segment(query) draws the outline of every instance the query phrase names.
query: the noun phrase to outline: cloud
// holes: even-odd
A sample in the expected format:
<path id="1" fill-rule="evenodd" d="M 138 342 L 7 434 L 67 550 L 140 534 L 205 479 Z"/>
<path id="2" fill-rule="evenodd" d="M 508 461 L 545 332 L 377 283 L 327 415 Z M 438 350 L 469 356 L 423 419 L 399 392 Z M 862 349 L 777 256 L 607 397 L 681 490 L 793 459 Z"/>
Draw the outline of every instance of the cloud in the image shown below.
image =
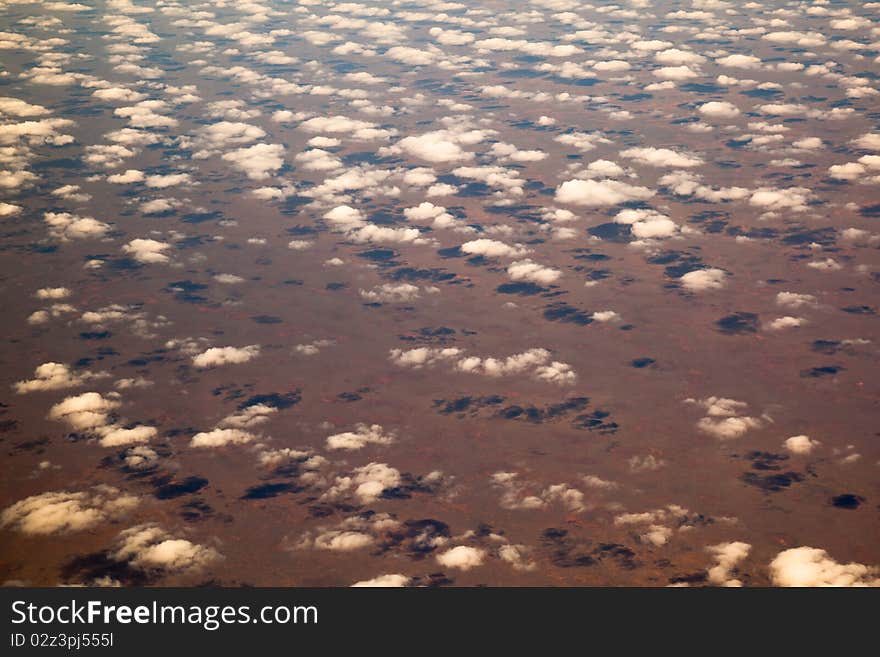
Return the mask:
<path id="1" fill-rule="evenodd" d="M 55 288 L 41 288 L 35 293 L 36 298 L 45 300 L 49 299 L 53 300 L 62 299 L 69 297 L 71 293 L 70 289 L 63 287 L 59 287 Z"/>
<path id="2" fill-rule="evenodd" d="M 64 491 L 43 493 L 26 498 L 0 512 L 0 527 L 14 529 L 26 534 L 38 535 L 63 534 L 91 529 L 103 522 L 115 519 L 131 512 L 139 504 L 139 498 L 124 494 L 116 488 L 104 485 L 97 485 L 89 491 L 71 492 Z"/>
<path id="3" fill-rule="evenodd" d="M 326 448 L 330 450 L 358 450 L 370 444 L 383 445 L 388 445 L 396 441 L 396 436 L 393 432 L 385 433 L 382 426 L 377 424 L 369 425 L 358 423 L 354 431 L 339 433 L 326 437 Z"/>
<path id="4" fill-rule="evenodd" d="M 880 133 L 867 133 L 851 141 L 855 146 L 861 149 L 875 151 L 880 151 Z"/>
<path id="5" fill-rule="evenodd" d="M 157 435 L 158 431 L 155 427 L 145 425 L 141 425 L 130 428 L 123 428 L 116 425 L 100 428 L 99 432 L 101 436 L 99 443 L 102 447 L 116 447 L 132 445 L 148 442 Z"/>
<path id="6" fill-rule="evenodd" d="M 837 562 L 823 549 L 803 546 L 782 551 L 769 564 L 772 583 L 777 586 L 788 587 L 880 587 L 880 569 L 857 563 L 842 564 Z"/>
<path id="7" fill-rule="evenodd" d="M 506 257 L 520 257 L 530 252 L 529 249 L 519 244 L 512 246 L 496 240 L 482 238 L 475 240 L 469 241 L 461 245 L 460 250 L 465 253 L 471 255 L 478 255 L 491 258 Z"/>
<path id="8" fill-rule="evenodd" d="M 260 353 L 260 349 L 259 345 L 249 345 L 244 347 L 212 347 L 201 353 L 193 356 L 192 360 L 195 367 L 202 368 L 209 368 L 229 364 L 238 364 L 245 363 L 257 357 Z"/>
<path id="9" fill-rule="evenodd" d="M 63 241 L 78 239 L 86 239 L 103 237 L 110 229 L 110 225 L 90 217 L 86 217 L 64 212 L 44 212 L 44 220 L 48 227 L 50 235 L 54 238 Z"/>
<path id="10" fill-rule="evenodd" d="M 4 202 L 0 202 L 0 218 L 3 218 L 15 216 L 21 213 L 23 208 L 17 205 Z"/>
<path id="11" fill-rule="evenodd" d="M 378 499 L 385 489 L 398 487 L 402 481 L 400 471 L 384 463 L 372 462 L 364 466 L 356 468 L 348 476 L 337 476 L 333 484 L 324 494 L 321 498 L 333 500 L 353 497 L 362 504 L 370 503 Z"/>
<path id="12" fill-rule="evenodd" d="M 615 322 L 620 320 L 621 318 L 617 312 L 609 310 L 599 311 L 593 313 L 591 317 L 594 321 L 601 322 Z"/>
<path id="13" fill-rule="evenodd" d="M 442 566 L 448 568 L 453 568 L 467 571 L 482 565 L 486 555 L 485 550 L 467 546 L 458 546 L 437 555 L 436 560 Z"/>
<path id="14" fill-rule="evenodd" d="M 699 74 L 688 66 L 683 65 L 679 66 L 665 66 L 652 71 L 653 75 L 663 80 L 676 81 L 682 81 L 699 77 Z"/>
<path id="15" fill-rule="evenodd" d="M 803 318 L 788 316 L 784 316 L 772 320 L 767 326 L 768 329 L 773 331 L 782 330 L 790 328 L 796 328 L 808 323 Z"/>
<path id="16" fill-rule="evenodd" d="M 744 415 L 744 411 L 749 407 L 747 403 L 727 398 L 712 396 L 701 400 L 686 399 L 685 403 L 698 405 L 705 409 L 706 416 L 700 419 L 697 424 L 698 430 L 719 440 L 733 440 L 741 437 L 750 430 L 762 427 L 764 423 L 757 418 Z"/>
<path id="17" fill-rule="evenodd" d="M 550 485 L 542 488 L 534 482 L 524 482 L 519 480 L 517 472 L 496 472 L 491 475 L 492 485 L 501 490 L 500 506 L 505 509 L 516 510 L 527 510 L 542 509 L 551 504 L 557 503 L 574 513 L 585 511 L 584 498 L 584 493 L 564 483 Z M 534 493 L 529 492 L 534 489 Z"/>
<path id="18" fill-rule="evenodd" d="M 155 175 L 150 175 L 145 178 L 145 186 L 156 189 L 163 189 L 183 184 L 187 184 L 191 182 L 191 176 L 187 173 L 175 173 L 177 174 Z"/>
<path id="19" fill-rule="evenodd" d="M 667 544 L 674 534 L 673 530 L 664 523 L 671 523 L 679 527 L 680 531 L 689 513 L 688 510 L 676 505 L 668 505 L 662 508 L 640 513 L 626 513 L 615 516 L 613 523 L 617 526 L 646 525 L 645 531 L 638 535 L 638 540 L 643 543 L 649 544 L 659 547 Z"/>
<path id="20" fill-rule="evenodd" d="M 421 290 L 418 286 L 407 283 L 391 284 L 393 283 L 387 283 L 375 287 L 370 290 L 365 290 L 361 289 L 359 292 L 361 297 L 371 302 L 388 303 L 405 303 L 413 301 L 421 297 Z"/>
<path id="21" fill-rule="evenodd" d="M 705 57 L 692 51 L 675 48 L 670 48 L 655 53 L 654 58 L 658 63 L 669 65 L 677 65 L 700 64 L 706 61 Z"/>
<path id="22" fill-rule="evenodd" d="M 411 578 L 405 575 L 399 574 L 384 574 L 368 580 L 359 581 L 351 585 L 353 587 L 367 587 L 392 588 L 405 587 L 410 583 Z"/>
<path id="23" fill-rule="evenodd" d="M 129 562 L 132 566 L 144 570 L 158 570 L 176 572 L 199 570 L 220 558 L 220 554 L 212 548 L 193 543 L 188 540 L 173 537 L 157 525 L 149 523 L 136 526 L 120 532 L 118 539 L 118 546 L 112 554 L 114 561 Z"/>
<path id="24" fill-rule="evenodd" d="M 585 152 L 595 149 L 600 144 L 609 144 L 613 142 L 596 133 L 572 132 L 559 135 L 554 137 L 554 141 L 566 145 L 572 146 L 578 150 Z"/>
<path id="25" fill-rule="evenodd" d="M 507 269 L 507 273 L 510 278 L 515 281 L 528 281 L 544 285 L 552 284 L 560 278 L 562 272 L 558 270 L 538 264 L 529 259 L 512 262 Z"/>
<path id="26" fill-rule="evenodd" d="M 145 202 L 140 205 L 140 211 L 145 215 L 154 215 L 167 213 L 175 210 L 182 205 L 182 202 L 175 199 L 167 198 L 160 198 Z"/>
<path id="27" fill-rule="evenodd" d="M 209 448 L 222 447 L 227 445 L 244 444 L 250 443 L 257 438 L 255 435 L 245 430 L 233 428 L 219 428 L 209 431 L 196 433 L 192 438 L 190 442 L 190 447 Z"/>
<path id="28" fill-rule="evenodd" d="M 410 156 L 434 163 L 440 163 L 461 162 L 473 159 L 474 154 L 463 149 L 458 135 L 452 132 L 444 130 L 425 133 L 421 135 L 405 137 L 396 143 L 393 150 L 399 152 L 403 152 Z"/>
<path id="29" fill-rule="evenodd" d="M 323 215 L 323 218 L 328 221 L 334 230 L 347 231 L 361 227 L 366 224 L 363 213 L 356 209 L 347 205 L 341 205 L 334 208 Z"/>
<path id="30" fill-rule="evenodd" d="M 41 116 L 49 114 L 49 110 L 42 106 L 30 104 L 22 100 L 10 97 L 0 97 L 0 114 L 9 116 L 22 117 L 26 117 Z"/>
<path id="31" fill-rule="evenodd" d="M 651 472 L 658 470 L 666 466 L 666 461 L 657 457 L 651 453 L 643 457 L 638 455 L 631 457 L 628 461 L 629 470 L 634 473 Z"/>
<path id="32" fill-rule="evenodd" d="M 419 369 L 426 366 L 433 366 L 443 362 L 451 364 L 456 371 L 493 377 L 509 376 L 519 374 L 528 374 L 541 381 L 567 385 L 573 384 L 577 379 L 577 375 L 569 364 L 558 361 L 551 361 L 551 352 L 542 348 L 534 348 L 502 359 L 491 357 L 466 356 L 462 349 L 454 348 L 441 348 L 420 347 L 408 350 L 394 349 L 389 351 L 390 360 L 398 366 Z"/>
<path id="33" fill-rule="evenodd" d="M 348 552 L 370 547 L 378 541 L 385 542 L 389 535 L 402 529 L 401 524 L 387 513 L 365 513 L 347 518 L 336 525 L 319 527 L 313 532 L 306 532 L 296 545 L 296 549 L 314 549 L 338 552 Z"/>
<path id="34" fill-rule="evenodd" d="M 690 154 L 678 152 L 670 149 L 648 147 L 650 148 L 632 148 L 621 151 L 620 155 L 625 158 L 633 159 L 637 162 L 644 165 L 658 167 L 664 167 L 687 168 L 699 166 L 704 162 L 700 157 Z"/>
<path id="35" fill-rule="evenodd" d="M 192 155 L 197 159 L 204 159 L 231 145 L 239 146 L 251 143 L 266 136 L 266 132 L 262 128 L 247 123 L 236 121 L 221 121 L 203 127 L 198 130 L 192 144 L 196 149 Z M 187 141 L 183 141 L 182 145 L 188 145 Z"/>
<path id="36" fill-rule="evenodd" d="M 705 269 L 695 270 L 682 275 L 679 279 L 683 288 L 691 292 L 700 292 L 724 288 L 727 275 L 725 271 L 717 268 L 710 268 Z"/>
<path id="37" fill-rule="evenodd" d="M 741 111 L 736 106 L 729 102 L 725 101 L 710 101 L 699 106 L 698 111 L 705 116 L 715 118 L 732 118 L 740 115 Z"/>
<path id="38" fill-rule="evenodd" d="M 251 180 L 260 180 L 268 178 L 284 165 L 284 145 L 260 143 L 249 147 L 241 148 L 223 154 L 222 159 L 230 163 L 235 167 L 246 174 Z"/>
<path id="39" fill-rule="evenodd" d="M 777 293 L 775 300 L 776 304 L 783 307 L 795 309 L 807 306 L 816 306 L 817 300 L 814 295 L 784 291 Z"/>
<path id="40" fill-rule="evenodd" d="M 711 584 L 728 587 L 741 587 L 743 582 L 732 577 L 737 564 L 748 556 L 752 546 L 744 542 L 737 541 L 717 544 L 706 548 L 716 559 L 717 564 L 708 570 L 708 580 Z"/>
<path id="41" fill-rule="evenodd" d="M 108 424 L 109 414 L 120 406 L 117 393 L 110 393 L 107 398 L 96 392 L 87 392 L 80 395 L 67 398 L 51 407 L 48 417 L 52 420 L 65 422 L 75 430 L 91 430 L 103 427 Z"/>
<path id="42" fill-rule="evenodd" d="M 127 169 L 124 173 L 111 175 L 107 177 L 107 182 L 115 184 L 130 184 L 144 181 L 145 177 L 144 173 L 142 171 L 133 169 Z"/>
<path id="43" fill-rule="evenodd" d="M 532 571 L 537 569 L 537 563 L 528 559 L 529 550 L 526 546 L 518 544 L 505 544 L 498 548 L 498 557 L 503 561 L 510 564 L 516 571 Z"/>
<path id="44" fill-rule="evenodd" d="M 783 445 L 790 453 L 801 455 L 806 455 L 811 453 L 816 448 L 822 444 L 819 441 L 811 439 L 808 435 L 797 435 L 789 438 L 784 441 Z"/>
<path id="45" fill-rule="evenodd" d="M 773 211 L 787 209 L 796 212 L 806 211 L 809 200 L 813 197 L 812 191 L 806 188 L 796 187 L 787 189 L 761 188 L 754 191 L 749 199 L 750 205 L 767 209 Z"/>
<path id="46" fill-rule="evenodd" d="M 374 243 L 403 243 L 424 244 L 429 241 L 424 239 L 420 230 L 416 228 L 395 228 L 368 223 L 367 224 L 348 233 L 347 238 L 354 242 L 361 243 L 371 242 Z"/>
<path id="47" fill-rule="evenodd" d="M 375 123 L 352 119 L 339 115 L 327 117 L 316 117 L 305 120 L 298 127 L 306 132 L 318 133 L 343 134 L 348 137 L 358 140 L 366 141 L 382 139 L 386 139 L 395 134 L 393 130 L 380 129 Z"/>
<path id="48" fill-rule="evenodd" d="M 34 372 L 34 379 L 16 382 L 13 387 L 19 395 L 37 391 L 55 390 L 79 386 L 91 379 L 100 376 L 88 371 L 74 372 L 65 364 L 54 362 L 48 362 L 38 366 Z"/>
<path id="49" fill-rule="evenodd" d="M 743 69 L 756 69 L 761 67 L 762 63 L 761 59 L 755 56 L 738 54 L 727 55 L 716 59 L 715 62 L 721 66 Z"/>
<path id="50" fill-rule="evenodd" d="M 646 200 L 656 195 L 654 191 L 644 187 L 631 185 L 615 180 L 604 180 L 600 181 L 575 179 L 564 182 L 556 188 L 555 197 L 556 202 L 592 207 L 612 206 L 631 201 Z"/>
<path id="51" fill-rule="evenodd" d="M 170 258 L 163 252 L 171 248 L 170 244 L 151 239 L 146 239 L 138 238 L 132 240 L 122 247 L 122 251 L 130 255 L 138 262 L 146 264 L 163 264 L 169 262 Z"/>

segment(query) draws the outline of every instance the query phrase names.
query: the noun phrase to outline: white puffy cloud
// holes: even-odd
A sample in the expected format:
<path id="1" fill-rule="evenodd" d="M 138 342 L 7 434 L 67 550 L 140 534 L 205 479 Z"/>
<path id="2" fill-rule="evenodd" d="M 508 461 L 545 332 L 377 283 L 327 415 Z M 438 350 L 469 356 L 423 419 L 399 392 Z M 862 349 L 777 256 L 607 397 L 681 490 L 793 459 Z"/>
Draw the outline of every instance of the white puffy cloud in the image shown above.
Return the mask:
<path id="1" fill-rule="evenodd" d="M 359 243 L 404 243 L 423 244 L 428 242 L 423 238 L 420 230 L 415 228 L 380 226 L 372 223 L 368 223 L 358 228 L 350 231 L 347 236 L 351 241 Z"/>
<path id="2" fill-rule="evenodd" d="M 374 513 L 358 515 L 346 518 L 334 526 L 320 526 L 313 532 L 306 532 L 296 545 L 296 549 L 314 549 L 338 552 L 348 552 L 373 546 L 375 542 L 385 540 L 388 534 L 401 530 L 401 523 L 386 513 Z"/>
<path id="3" fill-rule="evenodd" d="M 0 97 L 0 115 L 20 117 L 28 117 L 47 115 L 50 111 L 43 106 L 30 104 L 22 100 L 10 97 Z"/>
<path id="4" fill-rule="evenodd" d="M 398 366 L 419 369 L 426 366 L 432 366 L 445 362 L 451 364 L 457 371 L 493 377 L 507 376 L 525 373 L 541 381 L 569 385 L 577 381 L 577 375 L 569 364 L 558 361 L 552 361 L 550 352 L 542 348 L 535 348 L 503 358 L 468 356 L 461 349 L 451 348 L 418 347 L 410 350 L 393 349 L 389 351 L 390 360 Z"/>
<path id="5" fill-rule="evenodd" d="M 807 322 L 802 318 L 790 316 L 784 316 L 775 319 L 768 323 L 767 328 L 774 331 L 782 330 L 790 328 L 796 328 L 803 325 Z"/>
<path id="6" fill-rule="evenodd" d="M 130 184 L 144 181 L 145 177 L 144 173 L 142 171 L 134 169 L 128 169 L 123 173 L 117 174 L 113 174 L 107 177 L 107 182 L 115 184 Z"/>
<path id="7" fill-rule="evenodd" d="M 334 483 L 323 495 L 321 499 L 338 499 L 351 497 L 363 504 L 369 503 L 378 499 L 385 489 L 398 487 L 402 480 L 400 471 L 384 463 L 372 462 L 364 466 L 356 468 L 349 475 L 336 477 Z"/>
<path id="8" fill-rule="evenodd" d="M 861 149 L 875 151 L 880 151 L 880 133 L 867 133 L 855 139 L 852 142 L 855 146 Z"/>
<path id="9" fill-rule="evenodd" d="M 330 450 L 357 450 L 371 444 L 382 445 L 389 445 L 395 441 L 396 437 L 393 432 L 385 433 L 383 427 L 377 424 L 369 425 L 360 422 L 356 426 L 354 431 L 344 432 L 328 436 L 326 440 L 326 447 Z"/>
<path id="10" fill-rule="evenodd" d="M 596 133 L 571 132 L 559 135 L 554 137 L 554 141 L 566 145 L 572 146 L 580 151 L 585 152 L 595 149 L 600 144 L 609 144 L 613 142 Z"/>
<path id="11" fill-rule="evenodd" d="M 695 71 L 687 65 L 681 65 L 679 66 L 669 66 L 661 67 L 652 71 L 653 75 L 663 80 L 674 81 L 679 81 L 691 79 L 699 77 L 699 73 Z"/>
<path id="12" fill-rule="evenodd" d="M 732 577 L 733 572 L 739 562 L 747 557 L 751 549 L 751 545 L 740 541 L 720 543 L 706 548 L 716 558 L 717 564 L 708 570 L 708 580 L 711 584 L 728 587 L 741 587 L 743 582 Z"/>
<path id="13" fill-rule="evenodd" d="M 632 148 L 621 151 L 620 155 L 626 158 L 633 159 L 637 162 L 644 165 L 658 167 L 665 167 L 686 168 L 695 167 L 703 164 L 702 158 L 692 154 L 678 152 L 670 149 L 649 147 L 647 148 Z"/>
<path id="14" fill-rule="evenodd" d="M 553 283 L 559 279 L 562 274 L 560 270 L 553 269 L 537 263 L 529 259 L 512 262 L 507 269 L 507 273 L 510 278 L 515 281 L 528 281 L 543 285 L 548 285 Z"/>
<path id="15" fill-rule="evenodd" d="M 681 527 L 683 522 L 688 516 L 688 510 L 676 505 L 669 505 L 650 511 L 639 513 L 625 513 L 615 516 L 613 524 L 620 526 L 643 525 L 646 529 L 637 536 L 640 542 L 660 547 L 667 544 L 674 534 L 673 529 L 666 525 L 671 523 Z"/>
<path id="16" fill-rule="evenodd" d="M 823 549 L 804 546 L 781 551 L 769 564 L 773 585 L 785 587 L 880 587 L 880 569 L 858 563 L 843 564 L 836 561 Z"/>
<path id="17" fill-rule="evenodd" d="M 699 106 L 698 111 L 705 116 L 715 118 L 734 118 L 742 113 L 736 106 L 729 102 L 725 101 L 710 101 Z"/>
<path id="18" fill-rule="evenodd" d="M 172 212 L 182 205 L 182 202 L 175 199 L 167 198 L 158 198 L 145 202 L 140 205 L 140 211 L 145 215 L 152 215 L 163 214 L 167 212 Z"/>
<path id="19" fill-rule="evenodd" d="M 465 571 L 482 565 L 486 555 L 485 550 L 468 546 L 458 546 L 437 555 L 436 560 L 442 567 L 459 569 Z"/>
<path id="20" fill-rule="evenodd" d="M 209 448 L 222 447 L 227 445 L 246 444 L 251 442 L 256 439 L 255 435 L 242 429 L 232 428 L 216 428 L 210 431 L 197 433 L 191 438 L 190 447 Z"/>
<path id="21" fill-rule="evenodd" d="M 776 43 L 790 44 L 805 47 L 814 47 L 826 44 L 826 39 L 822 34 L 814 32 L 807 33 L 791 30 L 785 30 L 783 31 L 774 31 L 762 35 L 762 39 Z"/>
<path id="22" fill-rule="evenodd" d="M 13 387 L 18 394 L 23 394 L 31 392 L 62 389 L 81 385 L 86 381 L 98 376 L 88 371 L 74 372 L 65 364 L 54 362 L 48 362 L 40 365 L 34 370 L 34 379 L 16 382 Z"/>
<path id="23" fill-rule="evenodd" d="M 679 280 L 683 288 L 691 292 L 699 292 L 720 289 L 725 286 L 727 273 L 723 270 L 715 268 L 708 268 L 691 271 L 681 276 Z"/>
<path id="24" fill-rule="evenodd" d="M 514 510 L 533 510 L 545 508 L 549 505 L 556 503 L 561 505 L 571 512 L 577 513 L 585 510 L 584 495 L 581 491 L 564 483 L 550 485 L 543 487 L 533 482 L 521 481 L 517 473 L 500 471 L 491 475 L 491 484 L 501 491 L 500 506 L 505 509 Z"/>
<path id="25" fill-rule="evenodd" d="M 66 422 L 75 430 L 92 430 L 106 426 L 108 422 L 110 413 L 120 406 L 117 393 L 110 393 L 107 398 L 96 392 L 87 392 L 80 395 L 66 398 L 52 406 L 49 412 L 49 419 Z"/>
<path id="26" fill-rule="evenodd" d="M 615 180 L 584 180 L 577 179 L 564 182 L 556 188 L 555 197 L 556 202 L 592 207 L 612 206 L 631 201 L 648 199 L 655 195 L 654 191 L 645 187 L 631 185 Z"/>
<path id="27" fill-rule="evenodd" d="M 783 307 L 795 309 L 797 308 L 815 306 L 818 302 L 814 295 L 784 291 L 777 293 L 775 300 L 776 304 Z"/>
<path id="28" fill-rule="evenodd" d="M 364 141 L 386 139 L 393 135 L 394 131 L 379 128 L 375 123 L 352 119 L 339 115 L 327 117 L 313 117 L 302 122 L 298 127 L 306 132 L 315 133 L 344 134 L 348 138 Z"/>
<path id="29" fill-rule="evenodd" d="M 12 217 L 21 213 L 22 211 L 22 207 L 17 205 L 5 202 L 0 202 L 0 218 Z"/>
<path id="30" fill-rule="evenodd" d="M 518 244 L 512 246 L 499 241 L 485 238 L 469 241 L 461 245 L 460 250 L 464 253 L 471 255 L 478 255 L 491 258 L 504 257 L 520 257 L 530 252 L 528 248 Z"/>
<path id="31" fill-rule="evenodd" d="M 369 290 L 365 290 L 361 289 L 359 292 L 361 297 L 371 302 L 388 303 L 406 303 L 412 301 L 421 297 L 421 290 L 418 286 L 407 283 L 401 283 L 397 284 L 387 283 L 375 287 Z"/>
<path id="32" fill-rule="evenodd" d="M 806 211 L 808 202 L 813 196 L 812 191 L 806 188 L 798 187 L 784 189 L 768 188 L 755 189 L 748 201 L 753 206 L 759 207 L 774 211 L 787 209 L 796 212 Z"/>
<path id="33" fill-rule="evenodd" d="M 394 151 L 405 153 L 410 156 L 434 163 L 463 162 L 474 158 L 474 154 L 462 148 L 463 141 L 452 131 L 443 130 L 425 133 L 417 136 L 409 136 L 402 139 L 395 144 Z"/>
<path id="34" fill-rule="evenodd" d="M 58 287 L 56 288 L 41 288 L 35 293 L 36 298 L 46 300 L 54 300 L 63 299 L 69 297 L 71 293 L 70 289 L 63 287 Z"/>
<path id="35" fill-rule="evenodd" d="M 597 311 L 591 314 L 591 318 L 595 321 L 604 323 L 609 322 L 615 322 L 620 320 L 621 316 L 617 312 L 610 310 L 603 311 Z"/>
<path id="36" fill-rule="evenodd" d="M 700 64 L 706 61 L 705 57 L 699 54 L 689 50 L 683 50 L 676 48 L 670 48 L 655 53 L 654 58 L 658 63 L 669 65 L 677 65 Z"/>
<path id="37" fill-rule="evenodd" d="M 33 535 L 45 535 L 69 533 L 93 528 L 103 522 L 117 518 L 130 512 L 139 504 L 139 498 L 124 494 L 116 488 L 100 484 L 89 491 L 70 492 L 66 491 L 41 493 L 24 499 L 3 510 L 0 514 L 0 527 L 14 529 L 23 533 Z"/>
<path id="38" fill-rule="evenodd" d="M 201 353 L 193 356 L 192 361 L 194 366 L 200 368 L 209 368 L 229 364 L 236 364 L 245 363 L 257 357 L 260 353 L 260 349 L 259 345 L 249 345 L 244 347 L 212 347 Z"/>
<path id="39" fill-rule="evenodd" d="M 406 586 L 410 583 L 411 578 L 405 575 L 399 574 L 384 574 L 368 580 L 358 581 L 350 586 L 355 587 L 397 588 Z"/>
<path id="40" fill-rule="evenodd" d="M 163 189 L 183 184 L 187 184 L 191 182 L 191 174 L 185 173 L 167 174 L 159 174 L 147 176 L 144 181 L 146 186 L 155 189 Z"/>
<path id="41" fill-rule="evenodd" d="M 133 566 L 143 570 L 156 570 L 177 572 L 198 570 L 219 559 L 221 555 L 212 548 L 197 544 L 185 539 L 174 538 L 164 530 L 154 524 L 142 524 L 120 532 L 117 547 L 111 555 L 115 561 L 128 562 Z"/>
<path id="42" fill-rule="evenodd" d="M 132 256 L 138 262 L 146 264 L 163 264 L 169 262 L 170 258 L 164 252 L 171 248 L 171 244 L 151 239 L 147 239 L 137 238 L 130 241 L 122 247 L 122 251 Z"/>
<path id="43" fill-rule="evenodd" d="M 116 447 L 140 444 L 148 442 L 157 435 L 158 431 L 155 427 L 144 425 L 140 425 L 129 428 L 121 427 L 117 425 L 112 425 L 105 427 L 98 428 L 98 432 L 100 436 L 99 443 L 102 447 Z"/>
<path id="44" fill-rule="evenodd" d="M 260 180 L 268 178 L 284 165 L 284 146 L 277 144 L 260 143 L 249 147 L 240 148 L 223 154 L 222 159 L 230 163 L 243 172 L 252 180 Z"/>
<path id="45" fill-rule="evenodd" d="M 756 69 L 761 67 L 762 63 L 761 59 L 756 56 L 737 54 L 730 55 L 718 58 L 714 61 L 719 65 L 732 68 L 747 69 Z"/>
<path id="46" fill-rule="evenodd" d="M 791 453 L 801 455 L 806 455 L 811 453 L 816 448 L 822 444 L 818 441 L 813 439 L 806 435 L 798 435 L 787 438 L 782 445 Z"/>
<path id="47" fill-rule="evenodd" d="M 697 426 L 698 430 L 719 440 L 733 440 L 741 437 L 750 430 L 759 428 L 763 426 L 762 420 L 745 414 L 749 404 L 729 398 L 711 396 L 701 400 L 685 399 L 686 403 L 698 405 L 705 410 L 706 415 L 698 421 Z"/>
<path id="48" fill-rule="evenodd" d="M 332 209 L 323 215 L 323 218 L 328 221 L 333 229 L 337 230 L 346 231 L 362 227 L 366 224 L 363 213 L 355 208 L 345 205 L 340 205 Z"/>
<path id="49" fill-rule="evenodd" d="M 44 220 L 52 237 L 64 241 L 76 239 L 102 238 L 110 229 L 110 225 L 90 217 L 86 217 L 64 212 L 44 212 Z"/>

